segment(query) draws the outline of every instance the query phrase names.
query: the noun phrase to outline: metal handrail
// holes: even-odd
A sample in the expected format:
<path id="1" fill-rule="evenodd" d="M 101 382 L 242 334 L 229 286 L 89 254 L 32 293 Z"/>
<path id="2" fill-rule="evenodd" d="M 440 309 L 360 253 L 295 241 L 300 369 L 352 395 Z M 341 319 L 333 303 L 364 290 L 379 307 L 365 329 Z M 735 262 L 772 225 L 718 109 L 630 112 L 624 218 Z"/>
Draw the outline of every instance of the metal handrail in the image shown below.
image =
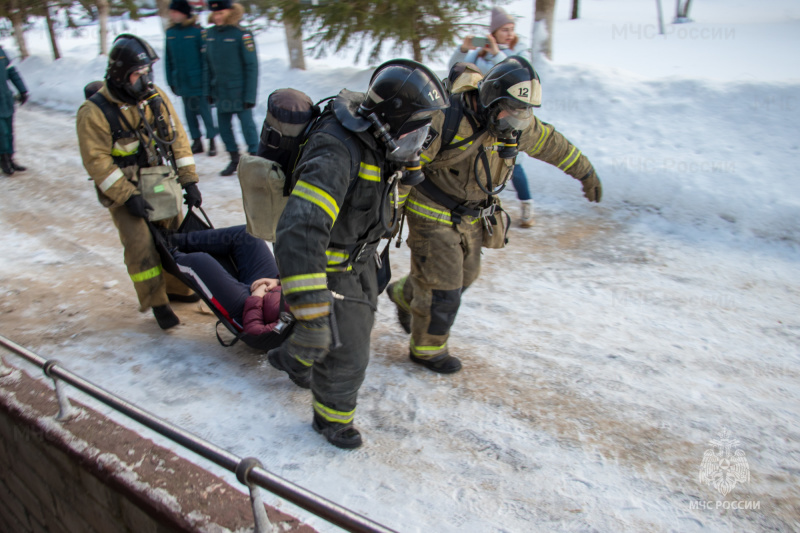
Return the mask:
<path id="1" fill-rule="evenodd" d="M 347 531 L 362 533 L 388 533 L 394 531 L 365 517 L 301 487 L 266 470 L 254 458 L 242 458 L 160 418 L 146 411 L 60 366 L 59 361 L 46 359 L 0 335 L 0 345 L 44 370 L 45 375 L 55 380 L 60 409 L 58 420 L 64 420 L 70 418 L 70 407 L 65 394 L 60 391 L 58 378 L 156 432 L 237 475 L 237 479 L 250 487 L 252 496 L 253 483 Z M 0 355 L 0 377 L 3 376 L 3 361 Z"/>

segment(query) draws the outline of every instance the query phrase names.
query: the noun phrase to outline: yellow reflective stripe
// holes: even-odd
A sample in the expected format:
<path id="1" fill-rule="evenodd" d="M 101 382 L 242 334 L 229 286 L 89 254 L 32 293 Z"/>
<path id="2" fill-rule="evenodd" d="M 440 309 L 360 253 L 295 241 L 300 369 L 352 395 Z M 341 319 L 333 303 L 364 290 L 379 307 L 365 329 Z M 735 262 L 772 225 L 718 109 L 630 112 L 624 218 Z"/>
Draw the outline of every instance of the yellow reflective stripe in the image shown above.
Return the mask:
<path id="1" fill-rule="evenodd" d="M 352 265 L 349 265 L 345 266 L 327 266 L 326 268 L 326 272 L 330 273 L 343 272 L 348 272 L 352 270 L 353 269 Z"/>
<path id="2" fill-rule="evenodd" d="M 352 270 L 352 265 L 348 264 L 345 266 L 341 266 L 349 261 L 350 255 L 345 250 L 337 249 L 326 249 L 327 263 L 326 272 L 346 272 Z"/>
<path id="3" fill-rule="evenodd" d="M 576 150 L 576 146 L 573 146 L 572 149 L 564 160 L 561 161 L 557 166 L 557 168 L 561 169 L 562 165 L 564 165 L 572 157 Z"/>
<path id="4" fill-rule="evenodd" d="M 370 165 L 363 162 L 360 162 L 360 170 L 358 173 L 359 177 L 368 181 L 379 182 L 381 181 L 381 176 L 380 167 L 374 165 Z"/>
<path id="5" fill-rule="evenodd" d="M 402 193 L 398 195 L 398 207 L 403 207 L 408 198 L 409 193 L 407 191 L 404 195 Z M 394 192 L 393 190 L 390 194 L 390 198 L 393 203 L 394 200 Z"/>
<path id="6" fill-rule="evenodd" d="M 140 143 L 138 139 L 133 139 L 129 142 L 124 145 L 131 147 L 128 149 L 124 149 L 120 143 L 120 141 L 115 142 L 112 147 L 111 156 L 114 157 L 123 157 L 132 155 L 137 153 Z"/>
<path id="7" fill-rule="evenodd" d="M 310 320 L 330 315 L 330 302 L 315 302 L 313 303 L 302 304 L 290 307 L 292 314 L 299 320 Z"/>
<path id="8" fill-rule="evenodd" d="M 543 124 L 543 130 L 537 142 L 534 146 L 529 153 L 533 155 L 537 154 L 542 148 L 547 139 L 552 131 L 552 127 L 548 127 L 548 125 Z"/>
<path id="9" fill-rule="evenodd" d="M 345 424 L 351 423 L 354 419 L 355 409 L 349 412 L 337 411 L 326 406 L 315 400 L 313 403 L 314 411 L 327 421 Z"/>
<path id="10" fill-rule="evenodd" d="M 300 356 L 295 356 L 295 359 L 299 362 L 306 367 L 310 367 L 314 364 L 313 363 L 312 361 L 308 361 L 299 357 Z"/>
<path id="11" fill-rule="evenodd" d="M 134 283 L 146 281 L 150 279 L 154 278 L 158 276 L 162 273 L 162 265 L 157 266 L 142 272 L 134 274 L 130 274 L 130 278 Z"/>
<path id="12" fill-rule="evenodd" d="M 392 296 L 391 300 L 406 311 L 410 311 L 410 307 L 408 303 L 404 297 L 404 285 L 408 279 L 408 275 L 392 286 Z"/>
<path id="13" fill-rule="evenodd" d="M 420 157 L 422 164 L 430 163 L 432 160 L 432 159 L 424 154 L 421 154 Z"/>
<path id="14" fill-rule="evenodd" d="M 326 192 L 320 188 L 303 181 L 298 181 L 293 190 L 291 195 L 304 199 L 323 209 L 331 218 L 334 223 L 339 213 L 339 207 L 335 200 Z"/>
<path id="15" fill-rule="evenodd" d="M 562 169 L 565 172 L 578 161 L 581 155 L 581 151 L 579 149 L 575 157 L 569 165 Z"/>
<path id="16" fill-rule="evenodd" d="M 98 186 L 101 191 L 105 192 L 115 184 L 120 178 L 124 177 L 124 173 L 118 168 L 115 168 L 115 170 L 101 182 Z"/>
<path id="17" fill-rule="evenodd" d="M 449 211 L 444 211 L 421 204 L 413 200 L 408 200 L 405 208 L 407 212 L 428 219 L 443 223 L 444 224 L 451 224 L 452 222 L 451 216 Z M 472 217 L 463 216 L 461 221 L 470 224 L 474 224 L 482 220 L 478 217 L 474 217 L 471 221 L 466 220 Z"/>
<path id="18" fill-rule="evenodd" d="M 470 141 L 464 145 L 459 147 L 460 150 L 466 150 L 470 147 L 471 147 L 474 141 Z M 450 144 L 454 144 L 458 142 L 462 141 L 466 138 L 455 135 L 453 142 L 452 140 Z"/>
<path id="19" fill-rule="evenodd" d="M 306 274 L 287 277 L 281 280 L 283 294 L 286 295 L 298 292 L 327 289 L 327 277 L 325 273 L 316 273 L 312 274 Z"/>
<path id="20" fill-rule="evenodd" d="M 416 346 L 412 336 L 410 343 L 411 352 L 416 356 L 425 359 L 430 359 L 447 352 L 447 346 L 446 342 L 440 346 Z"/>
<path id="21" fill-rule="evenodd" d="M 176 160 L 176 165 L 178 168 L 187 167 L 185 166 L 195 165 L 195 161 L 193 156 L 186 156 L 188 157 L 183 157 Z"/>

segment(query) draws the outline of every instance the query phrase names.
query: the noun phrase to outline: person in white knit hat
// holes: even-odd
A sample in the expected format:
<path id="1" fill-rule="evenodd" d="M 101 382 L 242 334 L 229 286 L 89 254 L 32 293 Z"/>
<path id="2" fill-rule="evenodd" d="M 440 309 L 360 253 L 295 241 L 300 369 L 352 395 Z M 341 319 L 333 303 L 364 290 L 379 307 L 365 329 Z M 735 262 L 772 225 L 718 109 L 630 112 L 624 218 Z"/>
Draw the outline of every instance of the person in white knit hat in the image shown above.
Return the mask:
<path id="1" fill-rule="evenodd" d="M 476 46 L 482 42 L 473 43 L 474 35 L 467 35 L 462 44 L 452 55 L 449 62 L 450 69 L 457 62 L 474 63 L 484 74 L 495 65 L 510 56 L 519 55 L 530 59 L 530 50 L 520 42 L 515 31 L 515 21 L 502 7 L 493 7 L 491 14 L 489 32 L 485 37 L 486 45 Z M 522 166 L 518 165 L 513 169 L 512 182 L 521 204 L 520 226 L 524 228 L 531 227 L 534 223 L 534 212 L 532 199 L 529 189 L 527 177 Z"/>

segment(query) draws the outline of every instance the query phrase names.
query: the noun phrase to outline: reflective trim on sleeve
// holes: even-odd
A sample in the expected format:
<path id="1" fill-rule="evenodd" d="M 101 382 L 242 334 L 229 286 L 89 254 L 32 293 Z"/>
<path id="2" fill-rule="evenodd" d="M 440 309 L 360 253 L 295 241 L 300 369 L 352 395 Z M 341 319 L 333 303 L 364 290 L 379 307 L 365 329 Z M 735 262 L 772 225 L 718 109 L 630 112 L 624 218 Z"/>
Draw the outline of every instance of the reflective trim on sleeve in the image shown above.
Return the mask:
<path id="1" fill-rule="evenodd" d="M 413 355 L 422 359 L 431 359 L 440 355 L 447 353 L 447 345 L 446 343 L 440 346 L 416 346 L 412 337 L 410 341 L 410 349 Z"/>
<path id="2" fill-rule="evenodd" d="M 368 181 L 379 182 L 381 181 L 381 174 L 380 167 L 362 162 L 360 164 L 360 169 L 358 173 L 358 177 Z"/>
<path id="3" fill-rule="evenodd" d="M 313 404 L 315 412 L 327 421 L 344 424 L 348 424 L 353 422 L 355 411 L 355 409 L 348 412 L 337 411 L 326 406 L 315 400 Z"/>
<path id="4" fill-rule="evenodd" d="M 162 265 L 157 266 L 152 268 L 145 271 L 134 274 L 130 274 L 130 278 L 134 283 L 138 282 L 142 282 L 159 276 L 162 272 Z"/>
<path id="5" fill-rule="evenodd" d="M 327 263 L 326 272 L 346 272 L 352 270 L 353 266 L 349 263 L 350 255 L 346 250 L 338 249 L 326 249 Z"/>
<path id="6" fill-rule="evenodd" d="M 286 277 L 281 280 L 282 289 L 284 295 L 293 294 L 293 293 L 327 289 L 327 277 L 325 273 L 313 273 Z"/>
<path id="7" fill-rule="evenodd" d="M 577 162 L 581 155 L 581 151 L 576 149 L 574 146 L 572 150 L 565 160 L 560 163 L 558 167 L 565 172 L 572 166 Z M 571 158 L 571 162 L 562 168 L 562 166 L 570 160 Z M 578 151 L 573 158 L 572 157 L 574 152 Z"/>
<path id="8" fill-rule="evenodd" d="M 308 303 L 295 306 L 290 306 L 291 313 L 299 320 L 311 320 L 330 315 L 330 302 L 316 302 L 314 303 Z"/>
<path id="9" fill-rule="evenodd" d="M 183 157 L 176 160 L 176 165 L 179 169 L 180 168 L 188 166 L 195 165 L 195 161 L 193 156 L 186 156 L 188 157 Z"/>
<path id="10" fill-rule="evenodd" d="M 404 194 L 399 194 L 398 197 L 398 208 L 402 208 L 407 200 L 409 195 L 409 191 Z M 390 194 L 390 201 L 394 203 L 394 189 Z"/>
<path id="11" fill-rule="evenodd" d="M 119 179 L 124 177 L 124 174 L 119 168 L 115 168 L 115 170 L 101 182 L 98 186 L 101 191 L 105 192 L 113 186 Z"/>
<path id="12" fill-rule="evenodd" d="M 531 155 L 536 155 L 542 148 L 547 139 L 553 130 L 552 126 L 546 124 L 542 124 L 542 132 L 540 136 L 536 143 L 529 153 Z"/>
<path id="13" fill-rule="evenodd" d="M 339 207 L 335 200 L 326 192 L 320 188 L 310 184 L 301 180 L 297 182 L 291 194 L 308 201 L 319 207 L 329 215 L 334 223 L 338 215 L 339 211 Z"/>

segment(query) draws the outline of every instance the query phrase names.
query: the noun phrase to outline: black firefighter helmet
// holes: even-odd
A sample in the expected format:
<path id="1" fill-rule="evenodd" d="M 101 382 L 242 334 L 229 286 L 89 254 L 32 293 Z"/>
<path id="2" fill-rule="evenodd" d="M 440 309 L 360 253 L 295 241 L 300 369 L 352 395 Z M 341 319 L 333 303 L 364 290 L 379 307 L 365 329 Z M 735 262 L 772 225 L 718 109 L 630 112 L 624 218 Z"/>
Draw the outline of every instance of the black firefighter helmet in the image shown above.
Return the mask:
<path id="1" fill-rule="evenodd" d="M 538 74 L 527 60 L 519 56 L 511 56 L 492 67 L 480 83 L 478 89 L 480 106 L 490 132 L 499 137 L 510 136 L 513 131 L 522 131 L 533 119 L 532 108 L 541 106 L 541 86 Z"/>
<path id="2" fill-rule="evenodd" d="M 159 59 L 158 55 L 146 41 L 137 36 L 130 34 L 120 34 L 115 40 L 109 55 L 109 61 L 105 78 L 111 94 L 116 98 L 129 104 L 135 104 L 147 98 L 153 91 L 153 75 L 152 64 Z M 133 85 L 130 81 L 130 75 L 140 70 L 143 74 Z"/>

